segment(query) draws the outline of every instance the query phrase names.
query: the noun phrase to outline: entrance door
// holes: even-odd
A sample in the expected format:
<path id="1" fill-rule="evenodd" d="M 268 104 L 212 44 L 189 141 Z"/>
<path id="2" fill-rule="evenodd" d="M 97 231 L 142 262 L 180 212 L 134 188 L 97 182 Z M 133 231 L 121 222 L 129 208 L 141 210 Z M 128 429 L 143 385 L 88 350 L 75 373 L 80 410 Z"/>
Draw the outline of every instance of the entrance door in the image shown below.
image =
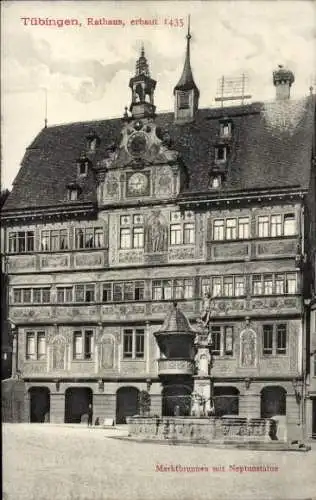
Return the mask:
<path id="1" fill-rule="evenodd" d="M 215 416 L 232 415 L 239 415 L 239 392 L 237 388 L 228 386 L 215 386 L 214 389 L 214 398 Z"/>
<path id="2" fill-rule="evenodd" d="M 80 423 L 86 419 L 87 421 L 88 410 L 89 404 L 92 404 L 92 389 L 84 387 L 76 388 L 72 387 L 67 389 L 65 393 L 65 423 Z"/>
<path id="3" fill-rule="evenodd" d="M 116 410 L 116 421 L 118 424 L 122 424 L 126 423 L 126 417 L 131 416 L 137 415 L 139 412 L 139 389 L 132 387 L 123 387 L 118 389 L 117 393 Z"/>
<path id="4" fill-rule="evenodd" d="M 276 415 L 286 415 L 286 392 L 284 388 L 279 386 L 267 386 L 262 389 L 261 394 L 261 418 L 270 418 Z"/>
<path id="5" fill-rule="evenodd" d="M 30 422 L 35 423 L 35 422 L 40 423 L 47 422 L 49 421 L 50 403 L 50 392 L 48 388 L 44 387 L 33 387 L 29 389 L 30 401 Z"/>

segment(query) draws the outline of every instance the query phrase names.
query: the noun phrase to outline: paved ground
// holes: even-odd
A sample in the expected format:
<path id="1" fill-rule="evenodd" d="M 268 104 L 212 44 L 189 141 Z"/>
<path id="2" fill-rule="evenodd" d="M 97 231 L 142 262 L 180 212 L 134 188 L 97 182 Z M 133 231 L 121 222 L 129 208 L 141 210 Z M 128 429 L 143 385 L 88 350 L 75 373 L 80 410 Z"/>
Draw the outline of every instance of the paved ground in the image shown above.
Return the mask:
<path id="1" fill-rule="evenodd" d="M 123 430 L 108 430 L 78 426 L 60 426 L 49 424 L 3 424 L 3 488 L 5 500 L 173 500 L 241 499 L 245 500 L 292 499 L 316 499 L 316 445 L 309 453 L 281 452 L 252 452 L 245 450 L 231 450 L 147 444 L 114 439 L 109 436 L 127 433 Z M 242 472 L 235 467 L 255 465 L 274 466 L 279 471 L 269 472 Z M 202 467 L 209 471 L 160 472 L 163 466 Z"/>

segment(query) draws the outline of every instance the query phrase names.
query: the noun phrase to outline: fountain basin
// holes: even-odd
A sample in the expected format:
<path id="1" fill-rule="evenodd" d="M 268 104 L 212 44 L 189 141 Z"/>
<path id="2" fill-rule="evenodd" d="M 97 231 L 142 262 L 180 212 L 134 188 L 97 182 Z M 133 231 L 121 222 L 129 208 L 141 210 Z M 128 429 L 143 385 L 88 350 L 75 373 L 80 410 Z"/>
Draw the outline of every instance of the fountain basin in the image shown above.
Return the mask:
<path id="1" fill-rule="evenodd" d="M 277 432 L 276 423 L 271 419 L 239 417 L 155 417 L 145 417 L 136 416 L 127 418 L 128 430 L 128 435 L 131 437 L 149 440 L 154 440 L 174 442 L 184 442 L 207 443 L 217 442 L 221 443 L 228 442 L 265 442 L 275 441 Z"/>

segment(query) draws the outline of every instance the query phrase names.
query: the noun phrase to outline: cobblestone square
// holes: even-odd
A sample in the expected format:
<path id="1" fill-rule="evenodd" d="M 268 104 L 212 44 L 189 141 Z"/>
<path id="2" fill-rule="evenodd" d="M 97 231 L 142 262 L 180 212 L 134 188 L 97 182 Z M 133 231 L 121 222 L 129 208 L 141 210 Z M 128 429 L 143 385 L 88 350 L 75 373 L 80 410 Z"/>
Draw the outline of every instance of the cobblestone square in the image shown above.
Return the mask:
<path id="1" fill-rule="evenodd" d="M 123 427 L 118 430 L 47 424 L 3 424 L 3 490 L 5 500 L 167 500 L 251 499 L 262 500 L 274 499 L 299 500 L 316 498 L 316 445 L 307 453 L 254 451 L 165 445 L 130 442 L 111 438 L 126 435 L 126 431 Z M 244 472 L 244 466 L 262 466 L 262 470 L 274 468 L 278 470 L 257 472 Z"/>

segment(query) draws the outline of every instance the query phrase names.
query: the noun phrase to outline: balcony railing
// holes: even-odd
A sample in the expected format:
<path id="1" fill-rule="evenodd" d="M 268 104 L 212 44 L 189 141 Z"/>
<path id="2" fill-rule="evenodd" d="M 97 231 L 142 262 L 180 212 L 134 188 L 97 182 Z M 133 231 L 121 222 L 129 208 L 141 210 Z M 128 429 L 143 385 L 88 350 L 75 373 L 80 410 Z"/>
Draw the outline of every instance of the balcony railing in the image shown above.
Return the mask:
<path id="1" fill-rule="evenodd" d="M 158 359 L 158 375 L 194 375 L 194 370 L 195 368 L 194 361 L 190 359 L 180 358 L 174 359 Z"/>

